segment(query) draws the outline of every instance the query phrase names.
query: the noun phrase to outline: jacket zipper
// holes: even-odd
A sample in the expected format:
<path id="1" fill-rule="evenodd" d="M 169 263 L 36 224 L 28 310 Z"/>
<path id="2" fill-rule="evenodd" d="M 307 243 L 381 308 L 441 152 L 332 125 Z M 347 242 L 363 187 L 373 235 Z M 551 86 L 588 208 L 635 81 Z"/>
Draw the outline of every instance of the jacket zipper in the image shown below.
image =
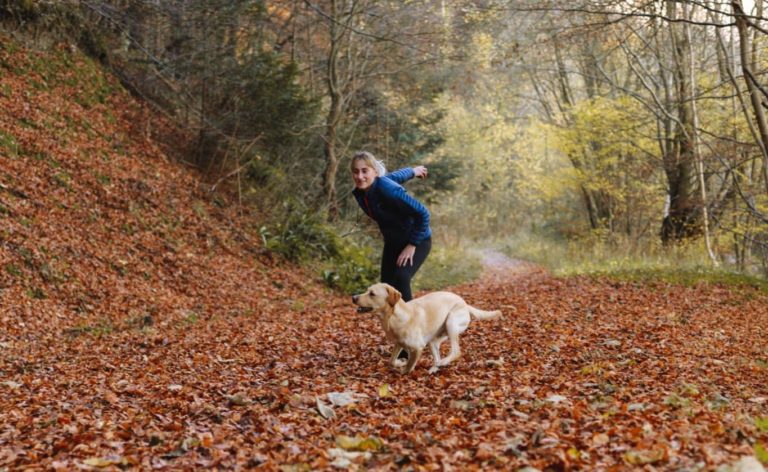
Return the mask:
<path id="1" fill-rule="evenodd" d="M 370 208 L 367 196 L 365 193 L 363 197 L 367 212 L 369 216 L 373 219 L 375 219 Z"/>

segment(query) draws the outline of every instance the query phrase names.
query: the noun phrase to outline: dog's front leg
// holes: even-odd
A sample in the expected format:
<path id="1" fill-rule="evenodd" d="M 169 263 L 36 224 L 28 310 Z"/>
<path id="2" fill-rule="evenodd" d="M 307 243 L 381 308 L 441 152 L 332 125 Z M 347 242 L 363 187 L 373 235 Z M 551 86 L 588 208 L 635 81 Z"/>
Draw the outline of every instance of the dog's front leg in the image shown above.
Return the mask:
<path id="1" fill-rule="evenodd" d="M 429 368 L 429 373 L 433 374 L 437 372 L 441 361 L 440 350 L 441 344 L 448 338 L 445 336 L 443 336 L 432 340 L 429 344 L 430 351 L 432 355 L 434 362 L 433 367 Z"/>
<path id="2" fill-rule="evenodd" d="M 402 369 L 400 373 L 405 374 L 409 373 L 413 371 L 422 354 L 423 349 L 419 348 L 414 350 L 408 350 L 409 357 L 408 362 Z"/>
<path id="3" fill-rule="evenodd" d="M 405 348 L 399 344 L 395 344 L 390 362 L 392 367 L 397 370 L 401 370 L 403 366 L 405 366 L 407 361 L 404 359 L 399 359 L 399 355 Z M 410 354 L 409 357 L 410 359 Z"/>

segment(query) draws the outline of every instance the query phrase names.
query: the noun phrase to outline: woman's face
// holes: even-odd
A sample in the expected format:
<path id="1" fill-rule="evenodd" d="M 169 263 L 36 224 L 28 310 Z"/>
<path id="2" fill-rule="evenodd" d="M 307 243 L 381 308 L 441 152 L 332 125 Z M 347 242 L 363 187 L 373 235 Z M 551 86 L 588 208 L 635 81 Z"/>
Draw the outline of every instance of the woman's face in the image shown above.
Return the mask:
<path id="1" fill-rule="evenodd" d="M 375 169 L 369 166 L 364 160 L 358 159 L 353 162 L 352 169 L 352 175 L 356 188 L 362 190 L 368 189 L 372 184 L 377 175 Z"/>

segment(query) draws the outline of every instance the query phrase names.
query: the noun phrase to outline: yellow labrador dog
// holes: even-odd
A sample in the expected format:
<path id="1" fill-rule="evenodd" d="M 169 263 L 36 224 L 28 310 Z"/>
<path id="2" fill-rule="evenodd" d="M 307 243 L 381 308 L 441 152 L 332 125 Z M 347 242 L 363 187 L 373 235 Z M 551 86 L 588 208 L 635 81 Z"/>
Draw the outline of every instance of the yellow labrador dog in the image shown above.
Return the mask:
<path id="1" fill-rule="evenodd" d="M 458 336 L 467 329 L 472 318 L 483 320 L 501 316 L 501 311 L 483 311 L 468 305 L 459 295 L 449 292 L 434 292 L 407 302 L 402 301 L 400 292 L 388 284 L 380 283 L 371 286 L 366 292 L 352 297 L 353 303 L 358 306 L 357 312 L 374 312 L 379 318 L 388 340 L 395 344 L 390 362 L 392 366 L 403 374 L 410 373 L 415 367 L 427 344 L 434 359 L 434 365 L 429 372 L 434 373 L 438 368 L 448 364 L 461 356 Z M 440 354 L 440 346 L 446 339 L 450 339 L 450 354 L 441 360 Z M 408 351 L 408 361 L 397 360 L 402 349 Z"/>

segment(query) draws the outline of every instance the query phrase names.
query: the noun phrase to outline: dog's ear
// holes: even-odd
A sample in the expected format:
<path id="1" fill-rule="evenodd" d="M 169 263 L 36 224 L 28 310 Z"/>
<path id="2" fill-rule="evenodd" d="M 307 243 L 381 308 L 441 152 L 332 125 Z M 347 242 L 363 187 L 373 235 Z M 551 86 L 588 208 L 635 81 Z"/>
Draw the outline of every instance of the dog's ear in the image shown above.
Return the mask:
<path id="1" fill-rule="evenodd" d="M 396 289 L 394 287 L 388 286 L 387 285 L 387 289 L 388 295 L 387 300 L 388 304 L 394 307 L 397 303 L 402 297 L 401 293 Z"/>

